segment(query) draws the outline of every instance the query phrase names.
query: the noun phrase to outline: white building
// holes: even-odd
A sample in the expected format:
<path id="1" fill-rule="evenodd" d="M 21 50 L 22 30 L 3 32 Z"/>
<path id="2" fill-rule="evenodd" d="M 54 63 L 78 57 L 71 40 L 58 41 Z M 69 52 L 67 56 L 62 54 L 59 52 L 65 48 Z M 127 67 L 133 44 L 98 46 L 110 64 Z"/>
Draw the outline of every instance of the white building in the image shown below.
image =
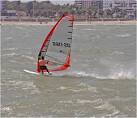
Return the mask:
<path id="1" fill-rule="evenodd" d="M 103 0 L 103 10 L 117 8 L 124 10 L 126 10 L 128 17 L 135 17 L 135 14 L 137 6 L 137 1 L 135 0 Z"/>
<path id="2" fill-rule="evenodd" d="M 116 7 L 120 9 L 136 9 L 136 3 L 137 1 L 135 0 L 103 0 L 103 9 L 105 10 L 106 9 L 110 9 Z"/>
<path id="3" fill-rule="evenodd" d="M 112 8 L 113 0 L 103 0 L 103 10 L 107 9 L 111 9 Z"/>
<path id="4" fill-rule="evenodd" d="M 90 8 L 95 7 L 93 8 L 103 9 L 103 0 L 75 0 L 75 5 L 81 8 Z"/>

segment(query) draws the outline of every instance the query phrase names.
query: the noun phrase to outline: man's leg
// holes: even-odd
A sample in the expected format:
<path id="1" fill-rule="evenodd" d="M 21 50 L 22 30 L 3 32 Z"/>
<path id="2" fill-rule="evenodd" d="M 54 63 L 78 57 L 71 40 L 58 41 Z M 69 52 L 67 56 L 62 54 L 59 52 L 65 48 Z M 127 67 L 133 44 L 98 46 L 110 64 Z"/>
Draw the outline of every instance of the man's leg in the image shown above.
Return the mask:
<path id="1" fill-rule="evenodd" d="M 50 73 L 46 65 L 45 68 L 49 75 L 52 75 L 52 73 Z"/>
<path id="2" fill-rule="evenodd" d="M 42 76 L 44 73 L 42 68 L 42 70 Z"/>
<path id="3" fill-rule="evenodd" d="M 45 67 L 47 72 L 50 73 L 46 65 Z"/>

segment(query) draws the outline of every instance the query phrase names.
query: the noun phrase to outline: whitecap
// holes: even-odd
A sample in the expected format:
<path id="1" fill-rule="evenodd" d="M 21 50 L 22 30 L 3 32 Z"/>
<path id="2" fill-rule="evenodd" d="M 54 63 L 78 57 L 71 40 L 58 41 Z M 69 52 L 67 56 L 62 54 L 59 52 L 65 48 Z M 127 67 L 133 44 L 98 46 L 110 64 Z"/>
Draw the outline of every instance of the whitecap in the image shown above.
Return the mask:
<path id="1" fill-rule="evenodd" d="M 98 93 L 97 92 L 97 88 L 86 84 L 82 82 L 77 86 L 83 86 L 84 88 L 83 89 L 79 89 L 79 91 L 90 91 Z M 74 91 L 74 90 L 73 89 L 73 91 Z M 77 91 L 78 91 L 78 90 L 77 89 Z"/>
<path id="2" fill-rule="evenodd" d="M 62 86 L 56 89 L 61 90 L 63 90 L 68 89 L 66 87 Z"/>
<path id="3" fill-rule="evenodd" d="M 116 108 L 107 102 L 103 104 L 95 107 L 96 109 L 101 110 L 105 110 L 103 109 L 107 110 L 110 110 Z"/>
<path id="4" fill-rule="evenodd" d="M 39 89 L 36 87 L 37 86 L 32 83 L 34 82 L 22 81 L 17 81 L 13 84 L 17 87 L 15 88 L 21 87 L 23 91 L 24 90 L 27 90 L 25 91 L 31 90 L 30 93 L 30 94 L 34 94 L 38 93 L 36 94 L 40 93 Z"/>
<path id="5" fill-rule="evenodd" d="M 117 72 L 116 73 L 113 69 L 112 73 L 111 73 L 107 75 L 103 75 L 92 72 L 77 71 L 73 71 L 71 74 L 71 76 L 78 77 L 90 77 L 98 79 L 135 79 L 136 77 L 134 73 L 133 75 L 133 72 L 129 70 L 128 71 L 120 70 Z"/>
<path id="6" fill-rule="evenodd" d="M 20 63 L 14 60 L 10 60 L 11 63 Z"/>
<path id="7" fill-rule="evenodd" d="M 6 39 L 7 41 L 13 39 L 12 37 L 6 37 L 5 41 Z"/>
<path id="8" fill-rule="evenodd" d="M 111 117 L 116 115 L 120 113 L 120 111 L 116 109 L 116 107 L 111 104 L 107 102 L 105 102 L 105 103 L 96 107 L 95 108 L 99 110 L 103 110 L 107 111 L 105 110 L 113 112 L 105 115 L 106 116 L 110 116 L 108 117 L 112 116 Z"/>
<path id="9" fill-rule="evenodd" d="M 77 99 L 77 103 L 81 104 L 85 104 L 89 103 L 87 104 L 92 103 L 96 101 L 87 100 L 83 99 L 85 100 Z"/>
<path id="10" fill-rule="evenodd" d="M 17 55 L 16 53 L 10 53 L 8 54 L 4 54 L 1 56 L 10 56 L 11 57 Z"/>
<path id="11" fill-rule="evenodd" d="M 113 113 L 105 115 L 108 117 L 112 117 L 120 113 L 120 111 L 119 110 L 115 110 Z"/>
<path id="12" fill-rule="evenodd" d="M 91 77 L 101 79 L 105 79 L 106 77 L 107 76 L 102 76 L 95 73 L 91 73 L 93 72 L 89 73 L 82 71 L 76 71 L 72 73 L 74 74 L 73 75 L 77 77 Z"/>
<path id="13" fill-rule="evenodd" d="M 17 50 L 17 48 L 5 48 L 7 49 L 3 49 L 3 51 L 8 51 Z"/>
<path id="14" fill-rule="evenodd" d="M 16 28 L 20 30 L 24 30 L 25 29 L 26 31 L 27 28 L 19 26 L 16 26 Z"/>
<path id="15" fill-rule="evenodd" d="M 71 104 L 74 102 L 70 100 L 66 101 L 59 101 L 59 103 L 63 103 L 64 105 L 64 103 Z"/>
<path id="16" fill-rule="evenodd" d="M 131 35 L 127 33 L 125 34 L 119 34 L 115 36 L 125 38 L 127 37 L 130 37 Z"/>
<path id="17" fill-rule="evenodd" d="M 13 110 L 9 107 L 4 107 L 0 109 L 2 110 L 1 111 L 5 112 L 9 112 Z"/>
<path id="18" fill-rule="evenodd" d="M 110 54 L 112 55 L 122 55 L 126 53 L 119 51 L 115 51 Z"/>
<path id="19" fill-rule="evenodd" d="M 17 73 L 21 72 L 18 70 L 12 70 L 12 72 Z M 12 61 L 11 60 L 11 62 L 12 62 Z M 13 60 L 13 62 L 14 62 L 14 61 Z M 15 62 L 16 64 L 16 61 Z"/>
<path id="20" fill-rule="evenodd" d="M 90 29 L 86 28 L 88 29 L 80 29 L 82 30 L 89 31 L 93 31 L 97 29 Z"/>
<path id="21" fill-rule="evenodd" d="M 20 55 L 23 57 L 31 60 L 35 60 L 35 58 L 31 56 L 24 55 Z"/>
<path id="22" fill-rule="evenodd" d="M 135 75 L 130 71 L 124 71 L 122 70 L 118 72 L 114 72 L 114 73 L 109 75 L 108 78 L 113 79 L 134 79 L 135 77 Z"/>

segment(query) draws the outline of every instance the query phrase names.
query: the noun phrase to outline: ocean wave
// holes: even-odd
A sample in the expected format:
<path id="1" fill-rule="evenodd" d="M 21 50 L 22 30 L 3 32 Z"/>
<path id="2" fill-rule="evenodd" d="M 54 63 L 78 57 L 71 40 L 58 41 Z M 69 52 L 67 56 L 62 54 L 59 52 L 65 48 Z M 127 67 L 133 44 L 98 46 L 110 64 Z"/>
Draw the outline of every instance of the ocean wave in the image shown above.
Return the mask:
<path id="1" fill-rule="evenodd" d="M 7 46 L 4 50 L 3 48 L 2 51 L 11 51 L 24 50 L 32 50 L 32 48 L 7 48 Z"/>
<path id="2" fill-rule="evenodd" d="M 12 37 L 6 37 L 5 40 L 8 40 L 6 41 L 11 40 L 14 38 Z"/>
<path id="3" fill-rule="evenodd" d="M 119 114 L 121 112 L 116 108 L 117 107 L 107 101 L 102 99 L 98 99 L 100 100 L 100 104 L 95 105 L 95 107 L 94 108 L 98 110 L 104 111 L 108 111 L 108 114 L 107 112 L 104 114 L 99 114 L 96 116 L 100 116 L 100 115 L 104 117 L 113 117 Z M 97 101 L 97 103 L 98 103 L 98 102 Z"/>
<path id="4" fill-rule="evenodd" d="M 108 76 L 108 78 L 115 79 L 135 79 L 136 77 L 137 76 L 132 73 L 133 72 L 127 71 L 128 72 L 124 71 L 118 71 L 120 72 L 115 72 L 112 74 Z"/>
<path id="5" fill-rule="evenodd" d="M 1 112 L 11 112 L 12 110 L 12 108 L 7 106 L 6 108 L 6 106 L 1 108 Z"/>
<path id="6" fill-rule="evenodd" d="M 31 60 L 35 60 L 35 58 L 31 56 L 24 55 L 20 55 L 23 57 Z"/>
<path id="7" fill-rule="evenodd" d="M 122 55 L 126 53 L 119 51 L 115 51 L 110 54 L 112 55 Z"/>
<path id="8" fill-rule="evenodd" d="M 13 60 L 10 60 L 9 62 L 18 64 L 17 63 L 19 64 L 20 62 Z M 14 70 L 13 69 L 13 71 L 14 71 Z M 16 71 L 16 70 L 15 69 L 15 71 Z M 19 72 L 19 71 L 18 70 L 18 72 Z"/>
<path id="9" fill-rule="evenodd" d="M 28 28 L 20 26 L 16 26 L 16 29 L 19 30 L 27 30 Z"/>
<path id="10" fill-rule="evenodd" d="M 84 83 L 81 83 L 78 85 L 83 87 L 81 88 L 77 88 L 73 89 L 69 87 L 66 87 L 62 86 L 56 89 L 59 90 L 65 90 L 70 91 L 76 93 L 83 91 L 90 91 L 96 93 L 97 93 L 97 91 L 96 87 L 93 87 L 89 85 L 84 85 Z"/>
<path id="11" fill-rule="evenodd" d="M 52 77 L 62 77 L 75 78 L 73 77 L 80 78 L 85 78 L 100 79 L 136 79 L 136 75 L 131 71 L 124 71 L 120 70 L 122 71 L 117 71 L 116 73 L 116 71 L 109 73 L 111 74 L 105 75 L 98 74 L 94 72 L 77 71 L 73 71 L 63 72 L 56 72 L 54 73 L 53 71 Z M 63 87 L 62 87 L 59 89 L 67 89 Z"/>
<path id="12" fill-rule="evenodd" d="M 103 100 L 99 98 L 94 100 L 86 99 L 81 99 L 71 100 L 67 100 L 59 101 L 59 103 L 68 104 L 92 104 L 97 105 L 102 104 L 103 101 L 101 101 Z"/>
<path id="13" fill-rule="evenodd" d="M 21 86 L 21 89 L 25 91 L 26 89 L 26 91 L 30 90 L 30 94 L 38 94 L 41 92 L 39 90 L 33 82 L 25 81 L 9 81 L 10 85 L 16 86 L 16 88 L 20 88 Z"/>
<path id="14" fill-rule="evenodd" d="M 103 104 L 96 107 L 95 108 L 99 110 L 111 111 L 113 113 L 110 113 L 103 116 L 107 117 L 114 117 L 114 116 L 119 114 L 121 112 L 117 109 L 115 109 L 117 108 L 108 102 L 104 102 Z"/>
<path id="15" fill-rule="evenodd" d="M 131 35 L 127 33 L 125 34 L 121 34 L 115 35 L 118 37 L 124 38 L 132 36 Z"/>
<path id="16" fill-rule="evenodd" d="M 18 50 L 18 48 L 7 48 L 5 49 L 1 50 L 3 51 L 9 51 Z"/>
<path id="17" fill-rule="evenodd" d="M 100 99 L 93 100 L 83 99 L 77 99 L 76 103 L 77 102 L 79 104 L 86 104 L 99 103 Z"/>
<path id="18" fill-rule="evenodd" d="M 128 98 L 124 97 L 116 96 L 107 100 L 110 102 L 119 101 L 125 102 L 125 103 L 129 101 L 133 101 L 135 98 L 131 96 L 127 97 Z"/>
<path id="19" fill-rule="evenodd" d="M 101 79 L 106 79 L 106 76 L 101 76 L 97 74 L 93 73 L 89 73 L 82 71 L 74 71 L 72 74 L 72 76 L 77 77 L 89 77 Z"/>
<path id="20" fill-rule="evenodd" d="M 91 29 L 85 28 L 87 29 L 82 29 L 80 30 L 89 31 L 95 31 L 97 29 Z"/>
<path id="21" fill-rule="evenodd" d="M 13 53 L 7 53 L 9 54 L 4 54 L 1 56 L 10 56 L 10 57 L 18 55 L 19 54 Z"/>
<path id="22" fill-rule="evenodd" d="M 124 71 L 114 72 L 107 75 L 103 75 L 92 72 L 91 73 L 83 71 L 75 71 L 66 73 L 62 74 L 64 73 L 60 74 L 56 74 L 58 73 L 54 74 L 54 76 L 61 77 L 78 77 L 76 78 L 83 77 L 89 77 L 99 79 L 136 79 L 136 75 L 134 75 L 132 71 Z"/>

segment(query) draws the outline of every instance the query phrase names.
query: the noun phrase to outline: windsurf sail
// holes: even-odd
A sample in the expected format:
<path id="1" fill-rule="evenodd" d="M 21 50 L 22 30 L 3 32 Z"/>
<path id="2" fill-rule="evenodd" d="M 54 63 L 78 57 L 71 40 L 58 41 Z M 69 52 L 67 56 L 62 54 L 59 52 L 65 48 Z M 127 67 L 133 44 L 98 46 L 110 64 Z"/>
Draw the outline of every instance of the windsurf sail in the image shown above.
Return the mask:
<path id="1" fill-rule="evenodd" d="M 42 55 L 45 59 L 45 60 L 49 61 L 49 64 L 47 66 L 50 72 L 55 71 L 59 71 L 66 70 L 70 65 L 70 58 L 71 50 L 72 40 L 72 36 L 73 26 L 74 16 L 70 15 L 63 15 L 57 22 L 53 27 L 46 37 L 40 49 L 38 56 L 38 60 L 42 58 Z M 37 72 L 40 72 L 39 64 L 37 61 Z"/>

